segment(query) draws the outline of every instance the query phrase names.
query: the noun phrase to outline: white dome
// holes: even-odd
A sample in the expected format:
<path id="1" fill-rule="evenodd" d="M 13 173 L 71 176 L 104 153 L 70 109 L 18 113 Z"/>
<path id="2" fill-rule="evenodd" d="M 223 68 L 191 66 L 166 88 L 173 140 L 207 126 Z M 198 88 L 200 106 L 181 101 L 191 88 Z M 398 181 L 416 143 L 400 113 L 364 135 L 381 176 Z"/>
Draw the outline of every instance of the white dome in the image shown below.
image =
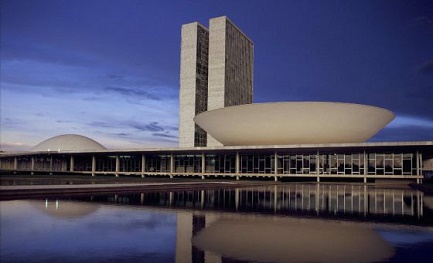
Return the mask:
<path id="1" fill-rule="evenodd" d="M 50 138 L 38 144 L 31 149 L 33 151 L 73 151 L 94 150 L 105 150 L 106 148 L 102 145 L 94 140 L 84 136 L 73 134 L 68 134 L 64 135 L 61 135 Z"/>
<path id="2" fill-rule="evenodd" d="M 366 141 L 394 119 L 395 115 L 389 110 L 372 106 L 348 103 L 324 102 L 281 102 L 277 103 L 260 103 L 235 106 L 212 110 L 200 113 L 193 120 L 214 138 L 224 145 L 273 145 L 339 143 L 354 143 Z"/>

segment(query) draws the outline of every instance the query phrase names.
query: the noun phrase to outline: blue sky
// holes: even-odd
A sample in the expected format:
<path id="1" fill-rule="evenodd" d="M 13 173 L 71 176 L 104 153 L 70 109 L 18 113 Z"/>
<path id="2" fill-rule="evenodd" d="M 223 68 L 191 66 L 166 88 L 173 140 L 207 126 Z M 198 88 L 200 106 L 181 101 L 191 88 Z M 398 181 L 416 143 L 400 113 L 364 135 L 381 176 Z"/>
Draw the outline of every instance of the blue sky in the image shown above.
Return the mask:
<path id="1" fill-rule="evenodd" d="M 400 141 L 433 140 L 433 1 L 271 1 L 248 0 L 230 1 L 203 1 L 63 0 L 3 0 L 1 7 L 1 66 L 0 70 L 1 100 L 1 150 L 27 150 L 41 141 L 53 136 L 68 133 L 80 134 L 93 138 L 109 148 L 129 148 L 177 146 L 180 34 L 181 24 L 197 21 L 207 26 L 209 18 L 226 15 L 252 39 L 255 45 L 254 102 L 295 101 L 335 101 L 368 104 L 391 109 L 398 117 L 370 141 Z"/>

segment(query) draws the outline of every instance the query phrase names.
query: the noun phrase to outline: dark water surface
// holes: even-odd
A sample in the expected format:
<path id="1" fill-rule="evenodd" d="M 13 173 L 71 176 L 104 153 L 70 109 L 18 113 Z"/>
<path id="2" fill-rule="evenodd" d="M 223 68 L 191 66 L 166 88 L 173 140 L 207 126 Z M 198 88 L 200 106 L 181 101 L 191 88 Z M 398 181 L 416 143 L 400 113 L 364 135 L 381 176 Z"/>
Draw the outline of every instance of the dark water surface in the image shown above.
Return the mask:
<path id="1" fill-rule="evenodd" d="M 135 193 L 87 196 L 78 198 L 0 201 L 0 262 L 212 262 L 430 262 L 433 258 L 433 198 L 415 190 L 398 188 L 392 189 L 381 189 L 372 186 L 356 185 L 290 184 L 249 188 L 153 193 Z"/>

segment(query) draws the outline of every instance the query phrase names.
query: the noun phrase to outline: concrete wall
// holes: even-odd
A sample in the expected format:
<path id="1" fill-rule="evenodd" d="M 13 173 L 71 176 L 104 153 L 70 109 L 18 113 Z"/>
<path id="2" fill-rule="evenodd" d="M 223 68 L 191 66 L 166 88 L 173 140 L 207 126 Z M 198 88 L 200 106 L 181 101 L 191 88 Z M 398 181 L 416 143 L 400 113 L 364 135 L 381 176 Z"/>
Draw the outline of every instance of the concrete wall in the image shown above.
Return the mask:
<path id="1" fill-rule="evenodd" d="M 239 105 L 252 103 L 253 93 L 253 44 L 226 16 L 210 19 L 209 34 L 209 58 L 208 99 L 208 110 L 217 109 L 235 105 Z M 208 134 L 207 146 L 221 146 L 223 145 Z"/>
<path id="2" fill-rule="evenodd" d="M 203 48 L 203 45 L 199 45 L 198 39 L 202 39 L 204 37 L 200 35 L 208 31 L 205 27 L 195 22 L 193 23 L 182 25 L 181 40 L 181 54 L 180 77 L 179 108 L 179 147 L 194 147 L 195 124 L 193 119 L 197 112 L 205 111 L 207 109 L 197 109 L 197 95 L 207 97 L 207 94 L 203 94 L 203 84 L 198 79 L 202 80 L 206 79 L 205 87 L 207 84 L 207 72 L 202 73 L 198 73 L 197 66 L 203 63 L 198 63 L 197 55 L 200 51 L 199 48 Z"/>

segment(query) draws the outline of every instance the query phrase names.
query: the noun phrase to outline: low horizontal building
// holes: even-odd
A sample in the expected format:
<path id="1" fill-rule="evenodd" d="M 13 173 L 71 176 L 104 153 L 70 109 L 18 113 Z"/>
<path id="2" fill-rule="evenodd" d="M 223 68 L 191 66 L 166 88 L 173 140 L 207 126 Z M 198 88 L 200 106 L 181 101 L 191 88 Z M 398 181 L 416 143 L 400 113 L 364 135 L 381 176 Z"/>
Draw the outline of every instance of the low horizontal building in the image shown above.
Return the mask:
<path id="1" fill-rule="evenodd" d="M 307 179 L 317 181 L 338 180 L 345 181 L 350 180 L 364 182 L 373 181 L 377 179 L 402 179 L 421 182 L 425 175 L 433 172 L 433 141 L 417 142 L 346 143 L 324 144 L 274 145 L 205 147 L 121 150 L 109 150 L 95 143 L 95 149 L 88 149 L 82 150 L 62 148 L 62 145 L 71 145 L 68 140 L 74 140 L 74 145 L 87 145 L 89 138 L 84 137 L 80 138 L 75 135 L 65 135 L 59 140 L 55 140 L 59 145 L 51 145 L 52 139 L 45 141 L 50 148 L 44 148 L 44 143 L 38 144 L 35 151 L 12 153 L 4 153 L 0 155 L 0 170 L 4 172 L 37 173 L 74 173 L 94 175 L 111 175 L 120 176 L 124 175 L 147 176 L 185 177 L 193 176 L 204 178 L 214 177 L 253 178 L 270 178 L 276 180 L 302 180 Z"/>

